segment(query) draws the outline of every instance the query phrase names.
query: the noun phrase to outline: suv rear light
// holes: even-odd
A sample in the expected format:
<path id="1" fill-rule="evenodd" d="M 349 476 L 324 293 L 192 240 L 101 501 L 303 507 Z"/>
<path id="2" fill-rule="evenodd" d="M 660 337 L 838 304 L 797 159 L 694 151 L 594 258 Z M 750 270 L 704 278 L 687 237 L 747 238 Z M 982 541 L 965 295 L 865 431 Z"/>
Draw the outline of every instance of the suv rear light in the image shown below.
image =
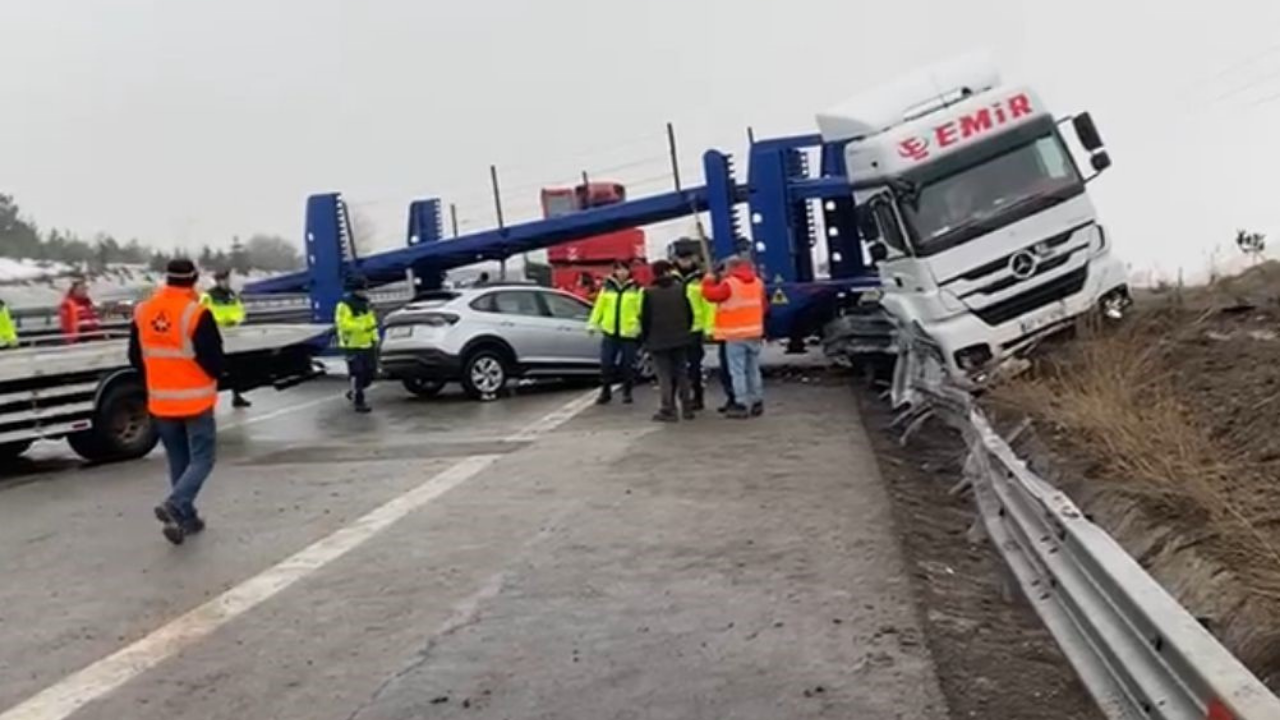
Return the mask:
<path id="1" fill-rule="evenodd" d="M 433 313 L 421 316 L 416 319 L 418 324 L 426 325 L 432 327 L 440 327 L 451 326 L 457 323 L 460 318 L 458 315 L 447 313 Z"/>

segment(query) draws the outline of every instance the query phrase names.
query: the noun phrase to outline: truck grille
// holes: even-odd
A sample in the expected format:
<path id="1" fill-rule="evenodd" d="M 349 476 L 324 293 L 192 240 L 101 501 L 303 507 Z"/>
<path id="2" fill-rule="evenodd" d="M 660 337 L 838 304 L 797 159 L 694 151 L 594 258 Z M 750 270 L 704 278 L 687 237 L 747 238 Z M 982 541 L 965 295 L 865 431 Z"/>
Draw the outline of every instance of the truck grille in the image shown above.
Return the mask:
<path id="1" fill-rule="evenodd" d="M 1081 291 L 1087 279 L 1088 265 L 1078 269 L 1021 294 L 985 307 L 973 310 L 987 325 L 996 326 L 1057 301 L 1070 297 Z"/>

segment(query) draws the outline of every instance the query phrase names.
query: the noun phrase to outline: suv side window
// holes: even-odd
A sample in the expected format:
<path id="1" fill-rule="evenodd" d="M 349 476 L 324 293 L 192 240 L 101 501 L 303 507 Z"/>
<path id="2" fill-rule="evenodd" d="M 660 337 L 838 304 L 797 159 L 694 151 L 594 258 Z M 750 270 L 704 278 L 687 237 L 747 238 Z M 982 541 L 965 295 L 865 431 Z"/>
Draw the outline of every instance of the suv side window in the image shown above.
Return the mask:
<path id="1" fill-rule="evenodd" d="M 501 314 L 510 315 L 541 317 L 545 316 L 535 293 L 530 291 L 500 291 L 493 294 L 495 311 Z"/>
<path id="2" fill-rule="evenodd" d="M 469 307 L 474 310 L 480 312 L 492 313 L 497 312 L 495 305 L 495 297 L 496 293 L 488 293 L 475 299 L 470 303 Z"/>
<path id="3" fill-rule="evenodd" d="M 552 317 L 559 319 L 585 321 L 590 317 L 591 307 L 578 299 L 554 293 L 546 292 L 542 296 Z"/>

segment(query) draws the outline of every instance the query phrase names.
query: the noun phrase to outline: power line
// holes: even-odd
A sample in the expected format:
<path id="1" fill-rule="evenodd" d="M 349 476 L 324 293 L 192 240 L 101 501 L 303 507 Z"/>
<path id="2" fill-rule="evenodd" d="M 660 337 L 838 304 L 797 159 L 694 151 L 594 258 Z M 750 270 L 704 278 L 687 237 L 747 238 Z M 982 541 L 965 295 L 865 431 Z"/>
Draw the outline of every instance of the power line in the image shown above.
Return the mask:
<path id="1" fill-rule="evenodd" d="M 1205 77 L 1200 80 L 1193 83 L 1193 86 L 1201 86 L 1220 79 L 1229 75 L 1236 71 L 1248 66 L 1259 60 L 1272 54 L 1280 49 L 1280 43 L 1276 43 L 1258 52 L 1248 56 L 1229 65 L 1212 76 Z"/>

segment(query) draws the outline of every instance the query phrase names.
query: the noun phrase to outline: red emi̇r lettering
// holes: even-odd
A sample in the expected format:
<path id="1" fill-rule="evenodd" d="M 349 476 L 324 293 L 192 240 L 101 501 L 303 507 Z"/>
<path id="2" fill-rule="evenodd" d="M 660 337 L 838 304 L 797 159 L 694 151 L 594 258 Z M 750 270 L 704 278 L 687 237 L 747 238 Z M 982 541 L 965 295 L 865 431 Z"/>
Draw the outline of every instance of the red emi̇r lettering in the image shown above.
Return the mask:
<path id="1" fill-rule="evenodd" d="M 994 105 L 990 108 L 983 108 L 961 118 L 957 121 L 950 121 L 935 127 L 933 134 L 939 148 L 947 148 L 965 139 L 988 132 L 996 127 L 1032 114 L 1033 110 L 1030 97 L 1024 93 L 1013 96 L 1003 103 Z"/>

